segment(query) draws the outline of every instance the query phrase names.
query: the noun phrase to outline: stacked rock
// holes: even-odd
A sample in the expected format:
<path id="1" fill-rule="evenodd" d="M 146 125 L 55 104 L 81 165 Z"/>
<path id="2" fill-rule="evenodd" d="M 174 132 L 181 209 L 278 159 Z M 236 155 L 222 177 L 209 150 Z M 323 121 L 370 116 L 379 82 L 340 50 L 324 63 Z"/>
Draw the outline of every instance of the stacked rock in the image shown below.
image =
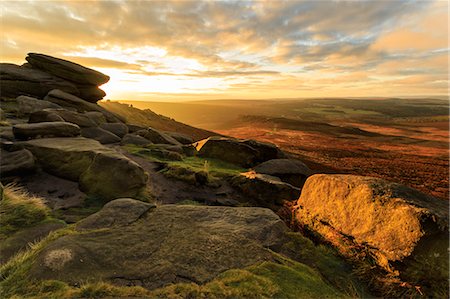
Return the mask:
<path id="1" fill-rule="evenodd" d="M 76 96 L 90 102 L 95 103 L 106 95 L 98 86 L 108 82 L 110 78 L 106 75 L 94 70 L 72 62 L 43 54 L 29 53 L 26 59 L 28 62 L 21 66 L 7 63 L 0 63 L 0 85 L 2 96 L 7 97 L 16 97 L 21 95 L 25 95 L 43 98 L 50 91 L 54 89 L 58 89 Z"/>

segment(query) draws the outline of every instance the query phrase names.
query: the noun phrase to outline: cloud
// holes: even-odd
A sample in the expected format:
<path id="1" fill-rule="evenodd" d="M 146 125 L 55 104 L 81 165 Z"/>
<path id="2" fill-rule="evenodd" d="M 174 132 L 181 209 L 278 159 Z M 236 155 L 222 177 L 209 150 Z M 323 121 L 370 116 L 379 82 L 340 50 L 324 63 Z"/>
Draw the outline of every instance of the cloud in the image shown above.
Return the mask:
<path id="1" fill-rule="evenodd" d="M 368 92 L 374 85 L 374 77 L 397 76 L 397 84 L 413 84 L 411 80 L 402 80 L 407 76 L 435 74 L 439 79 L 424 76 L 422 84 L 416 80 L 414 84 L 425 87 L 434 82 L 447 80 L 448 61 L 444 61 L 448 51 L 448 3 L 443 1 L 118 1 L 66 1 L 2 2 L 0 14 L 2 22 L 1 59 L 20 63 L 28 52 L 40 52 L 68 58 L 94 67 L 119 69 L 130 74 L 146 74 L 153 77 L 161 76 L 201 78 L 218 78 L 235 82 L 228 86 L 241 92 L 255 90 L 288 90 L 335 89 L 347 82 L 349 87 L 355 82 L 366 82 Z"/>

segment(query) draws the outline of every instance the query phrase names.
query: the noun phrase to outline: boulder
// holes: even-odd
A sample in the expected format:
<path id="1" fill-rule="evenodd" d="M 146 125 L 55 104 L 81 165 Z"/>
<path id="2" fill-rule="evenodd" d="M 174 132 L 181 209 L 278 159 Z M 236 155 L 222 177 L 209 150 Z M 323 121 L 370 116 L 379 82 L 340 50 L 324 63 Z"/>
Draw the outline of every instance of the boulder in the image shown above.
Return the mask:
<path id="1" fill-rule="evenodd" d="M 44 100 L 40 100 L 32 97 L 24 96 L 20 96 L 15 100 L 17 100 L 19 113 L 23 115 L 27 115 L 34 112 L 49 108 L 62 108 L 58 105 Z"/>
<path id="2" fill-rule="evenodd" d="M 393 183 L 377 178 L 349 175 L 331 175 L 319 174 L 308 177 L 297 204 L 296 218 L 302 224 L 321 234 L 326 239 L 333 243 L 342 244 L 340 239 L 336 240 L 336 234 L 340 235 L 342 240 L 349 238 L 358 246 L 366 246 L 376 258 L 379 265 L 387 268 L 394 267 L 402 270 L 401 274 L 405 279 L 417 283 L 422 280 L 426 281 L 431 277 L 438 282 L 444 281 L 448 286 L 448 201 L 440 200 L 424 194 L 405 186 Z"/>
<path id="3" fill-rule="evenodd" d="M 254 167 L 254 170 L 256 173 L 265 174 L 278 177 L 284 182 L 286 182 L 294 186 L 301 188 L 304 184 L 308 176 L 310 176 L 312 172 L 304 163 L 299 160 L 289 159 L 273 159 L 262 163 Z"/>
<path id="4" fill-rule="evenodd" d="M 39 123 L 19 124 L 13 126 L 13 132 L 16 139 L 26 140 L 27 139 L 41 137 L 49 137 L 53 136 L 58 137 L 71 137 L 80 135 L 80 129 L 77 125 L 65 122 L 43 122 Z"/>
<path id="5" fill-rule="evenodd" d="M 128 132 L 128 128 L 126 124 L 122 123 L 103 123 L 105 124 L 101 124 L 100 127 L 101 128 L 110 132 L 120 137 L 121 138 L 125 136 Z"/>
<path id="6" fill-rule="evenodd" d="M 144 130 L 148 127 L 139 126 L 141 125 L 131 124 L 126 124 L 128 127 L 129 133 L 134 133 L 141 130 Z"/>
<path id="7" fill-rule="evenodd" d="M 116 115 L 108 111 L 100 106 L 93 103 L 88 102 L 78 97 L 60 90 L 55 89 L 50 91 L 43 99 L 59 105 L 66 108 L 70 108 L 74 109 L 78 112 L 82 113 L 84 112 L 93 111 L 102 113 L 108 122 L 122 122 L 122 120 Z"/>
<path id="8" fill-rule="evenodd" d="M 42 98 L 50 91 L 54 89 L 58 89 L 78 96 L 79 92 L 75 85 L 60 78 L 54 76 L 42 71 L 7 63 L 0 63 L 0 87 L 2 96 L 15 98 L 21 95 L 25 95 Z"/>
<path id="9" fill-rule="evenodd" d="M 84 113 L 87 116 L 98 126 L 103 123 L 106 123 L 107 121 L 105 117 L 101 112 L 95 111 L 89 111 Z"/>
<path id="10" fill-rule="evenodd" d="M 46 111 L 53 113 L 54 113 L 63 119 L 64 121 L 78 125 L 80 127 L 95 127 L 97 126 L 95 122 L 88 116 L 84 114 L 76 112 L 77 111 L 71 111 L 64 109 L 46 109 Z"/>
<path id="11" fill-rule="evenodd" d="M 147 203 L 129 198 L 119 198 L 121 199 L 116 199 L 104 205 L 100 211 L 80 221 L 75 227 L 79 230 L 87 230 L 107 228 L 114 226 L 126 226 L 136 221 L 145 213 L 151 209 L 157 207 L 153 204 Z"/>
<path id="12" fill-rule="evenodd" d="M 247 144 L 243 143 L 236 139 L 221 137 L 210 137 L 200 141 L 195 144 L 199 156 L 204 157 L 218 159 L 244 167 L 249 167 L 253 166 L 258 155 L 258 151 L 253 148 Z"/>
<path id="13" fill-rule="evenodd" d="M 101 128 L 97 127 L 91 127 L 89 128 L 82 128 L 81 131 L 81 136 L 99 141 L 100 143 L 105 144 L 117 143 L 121 141 L 121 138 L 114 134 Z"/>
<path id="14" fill-rule="evenodd" d="M 138 135 L 132 134 L 127 134 L 122 138 L 121 143 L 121 145 L 131 144 L 134 145 L 146 145 L 151 144 L 151 142 L 145 138 Z"/>
<path id="15" fill-rule="evenodd" d="M 35 68 L 43 70 L 46 72 L 67 80 L 81 84 L 90 85 L 101 85 L 109 81 L 109 76 L 106 75 L 94 70 L 69 61 L 65 60 L 42 54 L 34 53 L 28 53 L 26 59 L 31 66 Z"/>
<path id="16" fill-rule="evenodd" d="M 0 126 L 0 138 L 4 140 L 10 140 L 8 141 L 14 140 L 14 135 L 12 130 L 12 126 L 6 126 L 4 127 Z"/>
<path id="17" fill-rule="evenodd" d="M 264 142 L 248 139 L 250 140 L 242 140 L 241 142 L 250 146 L 258 152 L 258 154 L 255 159 L 255 162 L 259 163 L 262 162 L 273 159 L 277 159 L 286 158 L 285 154 L 275 145 L 271 143 Z"/>
<path id="18" fill-rule="evenodd" d="M 79 90 L 79 97 L 93 103 L 95 103 L 100 100 L 104 98 L 106 95 L 105 91 L 104 91 L 96 86 L 92 85 L 77 85 L 77 89 Z"/>
<path id="19" fill-rule="evenodd" d="M 170 136 L 163 132 L 150 127 L 148 129 L 136 131 L 135 134 L 139 135 L 149 140 L 153 143 L 158 144 L 165 144 L 180 145 L 180 143 L 176 140 Z"/>
<path id="20" fill-rule="evenodd" d="M 184 145 L 186 145 L 194 143 L 194 141 L 191 137 L 184 134 L 183 134 L 176 132 L 164 132 L 179 142 Z"/>
<path id="21" fill-rule="evenodd" d="M 30 114 L 28 122 L 31 123 L 51 122 L 64 122 L 65 120 L 60 116 L 58 114 L 51 110 L 47 111 L 48 110 L 40 110 L 42 111 L 37 111 Z"/>
<path id="22" fill-rule="evenodd" d="M 293 201 L 297 200 L 300 194 L 300 189 L 289 184 L 282 182 L 279 178 L 267 175 L 254 173 L 255 172 L 247 172 L 235 177 L 231 181 L 231 185 L 248 197 L 254 199 L 260 206 L 276 209 L 284 204 L 285 201 Z"/>
<path id="23" fill-rule="evenodd" d="M 80 137 L 76 138 L 59 138 L 37 139 L 24 142 L 24 146 L 33 153 L 40 165 L 48 172 L 56 176 L 79 182 L 80 189 L 89 195 L 96 196 L 108 200 L 121 197 L 134 197 L 139 196 L 145 187 L 147 179 L 147 175 L 139 165 L 113 150 L 105 147 L 95 140 Z"/>
<path id="24" fill-rule="evenodd" d="M 16 175 L 24 174 L 28 174 L 34 171 L 36 167 L 34 158 L 32 153 L 26 149 L 23 149 L 12 152 L 8 152 L 1 149 L 0 174 L 2 177 L 6 177 Z"/>
<path id="25" fill-rule="evenodd" d="M 194 282 L 201 284 L 210 281 L 226 270 L 246 267 L 266 261 L 273 261 L 273 256 L 270 249 L 275 250 L 287 241 L 285 234 L 288 230 L 280 218 L 271 211 L 263 208 L 246 208 L 168 205 L 155 208 L 138 202 L 133 204 L 133 200 L 120 201 L 120 205 L 112 202 L 99 212 L 109 219 L 105 221 L 98 215 L 91 215 L 77 226 L 84 233 L 64 236 L 50 243 L 39 253 L 29 272 L 30 278 L 40 280 L 51 280 L 55 279 L 78 285 L 86 281 L 103 281 L 118 285 L 139 285 L 148 289 L 154 289 L 178 282 Z M 130 214 L 124 206 L 130 206 Z M 313 270 L 308 274 L 317 276 Z M 99 227 L 104 229 L 94 230 Z"/>

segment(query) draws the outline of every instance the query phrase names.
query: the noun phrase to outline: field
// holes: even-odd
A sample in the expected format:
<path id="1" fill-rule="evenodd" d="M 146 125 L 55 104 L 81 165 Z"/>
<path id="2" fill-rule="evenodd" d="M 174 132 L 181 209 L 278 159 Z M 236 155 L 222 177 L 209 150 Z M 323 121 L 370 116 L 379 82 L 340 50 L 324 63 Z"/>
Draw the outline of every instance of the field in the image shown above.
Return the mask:
<path id="1" fill-rule="evenodd" d="M 275 143 L 283 149 L 302 159 L 315 171 L 331 173 L 348 173 L 380 177 L 410 186 L 443 199 L 448 199 L 449 193 L 448 179 L 449 131 L 448 101 L 440 99 L 309 99 L 297 100 L 238 101 L 225 100 L 179 103 L 140 102 L 125 102 L 139 108 L 146 108 L 188 124 L 238 138 L 251 138 Z"/>

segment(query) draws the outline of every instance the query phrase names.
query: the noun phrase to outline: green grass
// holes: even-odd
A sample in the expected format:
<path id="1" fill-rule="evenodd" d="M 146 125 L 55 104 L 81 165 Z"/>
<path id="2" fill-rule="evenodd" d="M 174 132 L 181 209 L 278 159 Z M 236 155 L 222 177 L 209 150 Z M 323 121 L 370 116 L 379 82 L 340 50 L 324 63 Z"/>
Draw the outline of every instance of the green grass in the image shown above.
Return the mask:
<path id="1" fill-rule="evenodd" d="M 43 200 L 37 197 L 30 196 L 26 191 L 19 187 L 14 185 L 8 185 L 4 187 L 3 200 L 0 201 L 0 239 L 6 238 L 21 229 L 29 227 L 50 219 L 48 207 L 43 203 Z"/>

